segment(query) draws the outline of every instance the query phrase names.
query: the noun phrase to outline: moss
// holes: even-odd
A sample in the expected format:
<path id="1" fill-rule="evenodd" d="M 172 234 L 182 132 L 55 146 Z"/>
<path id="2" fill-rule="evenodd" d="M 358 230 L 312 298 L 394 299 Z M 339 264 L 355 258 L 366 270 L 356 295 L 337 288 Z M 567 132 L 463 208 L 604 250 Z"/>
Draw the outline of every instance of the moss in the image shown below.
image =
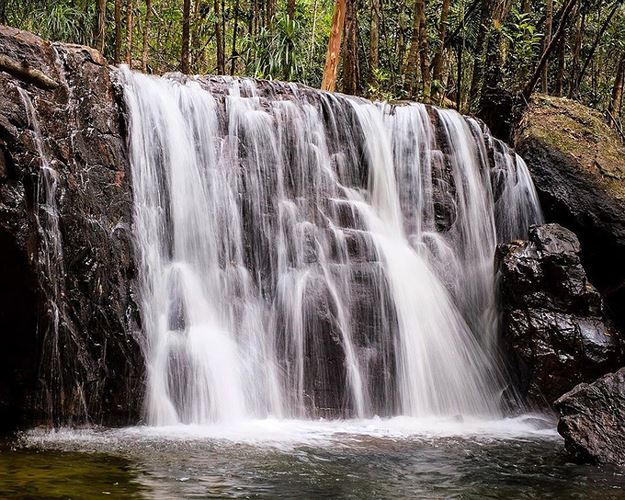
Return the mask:
<path id="1" fill-rule="evenodd" d="M 532 139 L 539 140 L 576 159 L 580 168 L 594 176 L 599 184 L 616 199 L 625 203 L 625 146 L 615 131 L 607 125 L 601 113 L 570 99 L 538 95 L 533 99 L 524 115 L 517 133 L 517 143 Z"/>

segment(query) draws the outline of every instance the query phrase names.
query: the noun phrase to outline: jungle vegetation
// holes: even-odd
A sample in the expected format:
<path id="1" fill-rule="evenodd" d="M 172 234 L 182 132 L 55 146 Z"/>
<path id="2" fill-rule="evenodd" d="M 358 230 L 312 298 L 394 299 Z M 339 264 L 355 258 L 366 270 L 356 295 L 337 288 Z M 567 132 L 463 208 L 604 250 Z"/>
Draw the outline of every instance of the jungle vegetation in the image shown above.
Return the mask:
<path id="1" fill-rule="evenodd" d="M 608 121 L 622 133 L 625 68 L 625 0 L 0 0 L 0 22 L 36 33 L 48 39 L 90 45 L 102 51 L 111 62 L 128 64 L 136 69 L 158 74 L 168 72 L 224 74 L 293 81 L 376 99 L 398 100 L 413 99 L 456 108 L 474 114 L 505 92 L 528 100 L 533 91 L 576 99 L 605 113 Z"/>

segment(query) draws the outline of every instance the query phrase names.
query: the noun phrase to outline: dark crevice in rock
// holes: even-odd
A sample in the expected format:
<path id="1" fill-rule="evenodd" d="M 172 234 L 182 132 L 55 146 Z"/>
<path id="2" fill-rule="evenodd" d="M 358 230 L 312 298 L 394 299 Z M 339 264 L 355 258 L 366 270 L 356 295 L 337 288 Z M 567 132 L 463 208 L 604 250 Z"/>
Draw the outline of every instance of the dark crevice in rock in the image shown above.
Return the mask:
<path id="1" fill-rule="evenodd" d="M 31 407 L 31 399 L 36 392 L 37 376 L 37 366 L 34 360 L 38 358 L 39 344 L 37 336 L 37 314 L 39 310 L 39 299 L 36 295 L 36 280 L 29 262 L 28 256 L 16 244 L 14 237 L 5 230 L 0 230 L 0 259 L 3 269 L 0 275 L 0 331 L 2 346 L 0 350 L 0 387 L 0 432 L 24 423 L 32 416 L 25 413 L 22 409 Z"/>

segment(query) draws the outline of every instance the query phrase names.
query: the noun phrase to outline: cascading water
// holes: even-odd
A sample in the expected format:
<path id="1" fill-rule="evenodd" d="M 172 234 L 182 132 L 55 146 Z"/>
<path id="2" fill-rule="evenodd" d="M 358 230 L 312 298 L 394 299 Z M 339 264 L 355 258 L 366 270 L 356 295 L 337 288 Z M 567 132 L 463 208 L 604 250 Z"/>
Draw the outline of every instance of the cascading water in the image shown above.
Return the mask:
<path id="1" fill-rule="evenodd" d="M 41 247 L 39 252 L 40 264 L 44 281 L 48 294 L 46 302 L 48 317 L 48 323 L 43 335 L 44 346 L 42 350 L 44 354 L 41 364 L 42 369 L 48 372 L 42 375 L 47 385 L 45 396 L 50 415 L 54 415 L 54 406 L 53 399 L 62 393 L 63 382 L 60 352 L 61 344 L 59 337 L 60 322 L 65 315 L 63 295 L 64 291 L 64 268 L 62 239 L 59 224 L 60 217 L 57 202 L 58 174 L 51 165 L 44 150 L 44 142 L 35 108 L 29 94 L 20 87 L 16 88 L 23 102 L 36 149 L 39 156 L 40 166 L 35 194 L 35 218 L 40 235 Z"/>
<path id="2" fill-rule="evenodd" d="M 417 104 L 396 106 L 323 93 L 295 85 L 222 78 L 155 78 L 123 70 L 129 125 L 134 197 L 134 231 L 141 280 L 139 285 L 148 372 L 146 410 L 151 424 L 200 423 L 267 416 L 292 417 L 327 415 L 363 417 L 375 415 L 497 415 L 504 380 L 498 367 L 493 259 L 496 242 L 523 236 L 529 224 L 541 219 L 533 184 L 522 160 L 470 118 Z"/>

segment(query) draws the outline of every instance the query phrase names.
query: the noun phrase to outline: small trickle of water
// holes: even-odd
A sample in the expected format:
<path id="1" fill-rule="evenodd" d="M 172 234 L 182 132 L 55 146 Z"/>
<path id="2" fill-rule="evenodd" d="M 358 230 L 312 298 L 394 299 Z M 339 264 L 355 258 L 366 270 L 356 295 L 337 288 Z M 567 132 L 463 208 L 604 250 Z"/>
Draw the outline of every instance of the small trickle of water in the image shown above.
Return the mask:
<path id="1" fill-rule="evenodd" d="M 122 70 L 129 120 L 134 197 L 134 233 L 140 272 L 141 305 L 148 372 L 146 408 L 150 424 L 226 422 L 259 417 L 410 415 L 421 417 L 447 415 L 499 416 L 498 398 L 505 381 L 498 367 L 493 255 L 497 242 L 521 235 L 541 217 L 532 183 L 524 162 L 470 118 L 420 105 L 394 106 L 319 92 L 292 85 L 247 80 L 154 78 Z"/>
<path id="2" fill-rule="evenodd" d="M 59 339 L 59 327 L 64 305 L 64 281 L 65 271 L 64 267 L 62 239 L 59 224 L 60 216 L 57 203 L 58 173 L 52 166 L 45 151 L 44 142 L 35 108 L 29 94 L 20 87 L 16 88 L 23 102 L 40 164 L 35 193 L 35 209 L 34 213 L 40 238 L 40 247 L 38 257 L 46 287 L 48 316 L 47 327 L 43 337 L 43 356 L 42 367 L 47 373 L 43 374 L 46 384 L 49 384 L 47 398 L 50 399 L 60 396 L 62 381 L 62 372 Z M 49 400 L 50 414 L 53 414 L 52 404 Z"/>

